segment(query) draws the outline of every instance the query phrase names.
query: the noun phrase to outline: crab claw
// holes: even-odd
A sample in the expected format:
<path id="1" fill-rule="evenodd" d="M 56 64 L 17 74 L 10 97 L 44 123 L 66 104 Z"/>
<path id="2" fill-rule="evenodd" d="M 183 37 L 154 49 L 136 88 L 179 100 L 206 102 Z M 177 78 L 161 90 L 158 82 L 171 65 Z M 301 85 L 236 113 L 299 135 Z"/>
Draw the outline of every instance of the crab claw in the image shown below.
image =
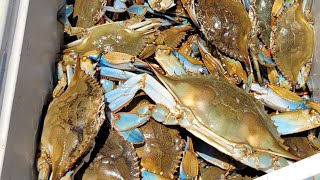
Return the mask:
<path id="1" fill-rule="evenodd" d="M 300 132 L 312 129 L 320 126 L 320 116 L 315 110 L 311 109 L 305 109 L 307 110 L 303 110 L 289 111 L 274 115 L 270 118 L 274 121 L 274 124 L 279 127 L 278 128 L 279 133 L 283 134 L 283 135 L 287 134 L 291 134 Z"/>
<path id="2" fill-rule="evenodd" d="M 149 172 L 149 171 L 144 170 L 141 172 L 142 180 L 170 180 L 170 178 L 167 178 L 160 175 Z"/>
<path id="3" fill-rule="evenodd" d="M 159 12 L 167 10 L 176 5 L 174 2 L 174 0 L 148 0 L 148 2 L 152 9 L 156 11 L 161 11 Z"/>
<path id="4" fill-rule="evenodd" d="M 201 28 L 201 27 L 197 19 L 195 9 L 194 0 L 181 0 L 182 3 L 184 8 L 186 9 L 190 17 L 197 28 Z"/>
<path id="5" fill-rule="evenodd" d="M 118 13 L 122 13 L 127 11 L 127 7 L 125 3 L 126 2 L 124 2 L 120 0 L 115 0 L 114 2 L 114 6 L 106 6 L 104 7 L 104 11 L 114 12 Z"/>
<path id="6" fill-rule="evenodd" d="M 144 137 L 142 133 L 138 128 L 134 128 L 134 129 L 127 131 L 119 132 L 119 133 L 125 140 L 134 144 L 140 144 L 144 142 Z"/>

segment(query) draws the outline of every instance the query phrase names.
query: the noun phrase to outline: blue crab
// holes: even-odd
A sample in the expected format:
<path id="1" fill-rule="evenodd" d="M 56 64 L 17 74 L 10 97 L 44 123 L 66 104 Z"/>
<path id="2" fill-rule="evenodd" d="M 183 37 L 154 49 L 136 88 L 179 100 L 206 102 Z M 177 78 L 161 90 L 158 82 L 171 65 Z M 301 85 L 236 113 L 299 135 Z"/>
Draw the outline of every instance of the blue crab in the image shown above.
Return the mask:
<path id="1" fill-rule="evenodd" d="M 272 60 L 271 56 L 270 44 L 270 40 L 272 24 L 272 8 L 274 4 L 275 0 L 253 0 L 255 1 L 251 1 L 249 16 L 252 22 L 253 26 L 253 28 L 252 28 L 254 32 L 251 38 L 250 49 L 252 55 L 254 60 L 259 60 L 260 64 L 271 67 L 276 65 L 274 61 Z"/>
<path id="2" fill-rule="evenodd" d="M 303 6 L 302 0 L 297 0 L 287 8 L 280 13 L 279 17 L 276 18 L 274 25 L 272 28 L 271 41 L 271 47 L 273 58 L 281 72 L 294 86 L 297 84 L 298 76 L 301 69 L 306 63 L 310 61 L 313 55 L 314 41 L 314 32 L 312 27 L 307 20 L 304 15 L 303 10 Z"/>
<path id="3" fill-rule="evenodd" d="M 83 180 L 88 180 L 111 179 L 122 179 L 139 180 L 140 174 L 140 170 L 138 158 L 135 150 L 132 144 L 126 141 L 119 135 L 118 135 L 116 131 L 111 130 L 111 131 L 107 139 L 105 144 L 88 168 L 86 170 L 83 176 Z"/>
<path id="4" fill-rule="evenodd" d="M 64 53 L 68 52 L 73 51 L 80 53 L 85 53 L 94 50 L 101 51 L 99 52 L 108 51 L 113 51 L 130 54 L 134 56 L 138 55 L 142 50 L 145 46 L 146 42 L 148 42 L 149 34 L 148 30 L 155 26 L 161 26 L 161 23 L 152 23 L 155 21 L 151 20 L 150 21 L 146 21 L 139 23 L 133 26 L 138 30 L 132 30 L 131 27 L 125 27 L 117 23 L 110 23 L 96 26 L 91 29 L 89 29 L 88 34 L 81 39 L 71 43 L 67 45 L 68 48 L 64 50 Z M 149 24 L 150 22 L 152 26 L 149 26 L 145 29 L 138 29 Z"/>
<path id="5" fill-rule="evenodd" d="M 285 150 L 288 149 L 282 143 L 283 141 L 272 122 L 263 109 L 262 105 L 242 90 L 223 79 L 216 77 L 193 76 L 167 77 L 160 74 L 155 71 L 158 77 L 165 86 L 163 86 L 151 76 L 147 74 L 132 75 L 123 83 L 117 88 L 105 94 L 106 101 L 109 103 L 108 107 L 112 113 L 120 117 L 117 121 L 120 122 L 121 126 L 114 126 L 122 131 L 126 131 L 145 123 L 151 116 L 157 121 L 169 125 L 180 125 L 199 138 L 218 149 L 218 150 L 251 167 L 268 172 L 278 169 L 291 163 L 283 157 L 294 159 L 300 159 Z M 143 111 L 137 111 L 143 113 L 132 116 L 129 125 L 126 117 L 121 119 L 121 115 L 129 113 L 122 113 L 118 111 L 128 104 L 132 99 L 136 93 L 140 88 L 157 104 L 144 107 Z M 231 126 L 240 131 L 229 131 Z"/>
<path id="6" fill-rule="evenodd" d="M 142 133 L 145 138 L 145 143 L 143 146 L 136 148 L 137 153 L 141 161 L 141 166 L 147 171 L 169 178 L 173 179 L 178 167 L 181 160 L 182 152 L 182 148 L 183 144 L 180 136 L 177 130 L 163 125 L 153 120 L 151 120 L 145 125 L 139 128 L 142 132 Z"/>
<path id="7" fill-rule="evenodd" d="M 218 48 L 218 50 L 222 52 L 235 59 L 245 61 L 249 67 L 249 55 L 248 53 L 249 37 L 251 29 L 251 23 L 247 12 L 245 8 L 239 0 L 199 0 L 196 2 L 193 0 L 182 0 L 183 4 L 194 23 L 203 33 L 208 41 L 209 41 Z"/>
<path id="8" fill-rule="evenodd" d="M 77 21 L 76 26 L 78 27 L 87 28 L 91 27 L 97 23 L 103 16 L 104 15 L 103 11 L 103 7 L 107 5 L 108 1 L 106 0 L 93 0 L 89 1 L 85 0 L 75 0 L 73 16 L 73 18 L 76 18 L 77 16 Z"/>
<path id="9" fill-rule="evenodd" d="M 44 122 L 43 131 L 41 136 L 40 149 L 41 153 L 37 163 L 37 168 L 39 172 L 38 179 L 49 179 L 50 171 L 52 171 L 51 179 L 53 180 L 60 179 L 66 172 L 72 168 L 80 157 L 87 153 L 94 143 L 94 139 L 105 119 L 103 90 L 96 80 L 90 76 L 85 74 L 80 68 L 80 59 L 78 58 L 76 68 L 72 79 L 65 92 L 61 95 L 53 99 L 49 106 Z"/>

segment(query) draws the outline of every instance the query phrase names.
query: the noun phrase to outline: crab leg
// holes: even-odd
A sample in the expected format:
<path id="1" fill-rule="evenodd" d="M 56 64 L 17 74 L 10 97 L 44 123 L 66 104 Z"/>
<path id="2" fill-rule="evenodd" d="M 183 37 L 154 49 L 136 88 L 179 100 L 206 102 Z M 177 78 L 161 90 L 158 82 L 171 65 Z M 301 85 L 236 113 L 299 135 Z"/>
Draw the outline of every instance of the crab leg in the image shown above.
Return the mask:
<path id="1" fill-rule="evenodd" d="M 306 109 L 305 103 L 306 103 L 304 99 L 300 97 L 296 94 L 287 89 L 273 85 L 264 86 L 260 86 L 259 84 L 252 83 L 251 90 L 255 92 L 254 95 L 256 99 L 260 100 L 267 106 L 273 109 L 278 111 L 283 112 L 287 110 Z"/>
<path id="2" fill-rule="evenodd" d="M 197 178 L 198 174 L 198 170 L 199 170 L 198 166 L 198 162 L 196 154 L 194 151 L 193 146 L 192 139 L 189 137 L 187 137 L 187 141 L 184 152 L 180 167 L 180 171 L 179 178 L 183 180 L 188 179 L 190 179 Z"/>
<path id="3" fill-rule="evenodd" d="M 100 75 L 113 79 L 122 80 L 126 80 L 133 77 L 137 75 L 137 74 L 126 71 L 124 71 L 117 69 L 106 67 L 99 67 L 98 70 L 100 70 Z"/>
<path id="4" fill-rule="evenodd" d="M 240 145 L 224 140 L 220 137 L 210 132 L 207 128 L 202 126 L 201 124 L 196 123 L 188 126 L 187 130 L 193 134 L 197 134 L 199 138 L 203 140 L 212 146 L 217 148 L 220 151 L 230 156 L 244 164 L 259 170 L 269 173 L 282 167 L 289 165 L 291 162 L 282 157 L 270 154 L 269 152 L 253 151 L 249 145 L 243 144 Z"/>
<path id="5" fill-rule="evenodd" d="M 49 179 L 51 168 L 50 162 L 46 159 L 49 159 L 47 158 L 47 154 L 43 152 L 42 151 L 40 157 L 37 161 L 37 169 L 39 173 L 38 178 L 40 180 L 45 180 Z"/>
<path id="6" fill-rule="evenodd" d="M 134 144 L 140 144 L 144 142 L 144 137 L 142 133 L 138 128 L 135 128 L 128 131 L 124 131 L 118 133 L 125 139 L 125 140 Z"/>
<path id="7" fill-rule="evenodd" d="M 115 126 L 120 132 L 123 131 L 127 131 L 131 129 L 131 127 L 137 127 L 142 125 L 143 124 L 147 122 L 148 118 L 146 117 L 141 117 L 135 114 L 129 113 L 117 113 L 116 118 L 116 120 L 114 120 Z"/>
<path id="8" fill-rule="evenodd" d="M 137 16 L 141 16 L 143 17 L 147 12 L 149 7 L 148 6 L 140 5 L 133 5 L 129 7 L 128 10 L 127 10 L 131 17 L 133 15 Z"/>
<path id="9" fill-rule="evenodd" d="M 125 105 L 130 102 L 138 90 L 142 90 L 146 92 L 147 95 L 154 101 L 158 104 L 162 104 L 170 109 L 175 109 L 173 108 L 177 105 L 172 95 L 157 81 L 154 78 L 147 74 L 139 74 L 129 79 L 124 83 L 122 84 L 116 89 L 110 92 L 105 94 L 105 99 L 106 97 L 107 102 L 110 102 L 109 107 L 111 111 L 116 111 L 120 109 Z"/>
<path id="10" fill-rule="evenodd" d="M 103 9 L 104 14 L 103 12 L 104 15 L 106 11 L 118 13 L 121 13 L 126 12 L 127 8 L 126 4 L 124 4 L 126 3 L 120 0 L 115 0 L 114 2 L 114 6 L 104 6 Z"/>
<path id="11" fill-rule="evenodd" d="M 172 24 L 167 21 L 163 20 L 159 18 L 153 18 L 149 19 L 144 19 L 146 20 L 129 26 L 126 28 L 132 29 L 138 31 L 145 31 L 151 29 L 155 27 L 166 26 L 171 25 Z"/>
<path id="12" fill-rule="evenodd" d="M 279 114 L 274 115 L 270 118 L 274 121 L 274 124 L 279 127 L 278 128 L 279 133 L 283 134 L 283 135 L 296 133 L 315 128 L 320 126 L 320 116 L 315 110 L 311 109 L 307 109 L 305 110 L 300 110 L 284 112 Z"/>
<path id="13" fill-rule="evenodd" d="M 227 170 L 232 170 L 236 168 L 232 165 L 228 163 L 231 159 L 230 157 L 220 152 L 216 149 L 203 141 L 198 141 L 197 144 L 196 152 L 201 158 L 210 163 L 222 169 Z"/>
<path id="14" fill-rule="evenodd" d="M 52 95 L 54 98 L 59 96 L 63 93 L 65 88 L 67 85 L 67 80 L 66 80 L 67 78 L 63 71 L 62 63 L 60 61 L 57 65 L 57 72 L 58 78 L 58 82 L 56 86 L 53 91 Z"/>
<path id="15" fill-rule="evenodd" d="M 318 129 L 312 129 L 314 130 L 310 130 L 308 135 L 307 137 L 309 142 L 312 147 L 319 151 L 320 149 L 320 135 L 318 131 L 317 133 Z"/>
<path id="16" fill-rule="evenodd" d="M 72 27 L 70 22 L 69 22 L 68 18 L 73 12 L 73 6 L 71 5 L 64 5 L 58 12 L 58 21 L 62 24 L 64 25 L 64 31 L 70 35 L 76 35 L 82 33 L 86 31 L 84 28 L 78 27 Z"/>
<path id="17" fill-rule="evenodd" d="M 250 8 L 250 0 L 241 0 L 247 11 L 249 12 Z"/>
<path id="18" fill-rule="evenodd" d="M 203 73 L 207 75 L 209 74 L 209 73 L 206 67 L 203 66 L 201 62 L 198 61 L 189 56 L 186 56 L 182 54 L 177 51 L 172 51 L 172 54 L 177 57 L 180 63 L 183 64 L 184 69 L 188 72 L 199 73 Z M 193 60 L 192 62 L 190 61 Z"/>
<path id="19" fill-rule="evenodd" d="M 202 59 L 205 65 L 208 69 L 208 71 L 212 74 L 218 73 L 220 76 L 224 76 L 224 73 L 225 71 L 220 61 L 212 56 L 209 52 L 209 51 L 205 45 L 203 40 L 198 37 L 197 40 L 198 47 L 200 52 L 202 56 Z"/>
<path id="20" fill-rule="evenodd" d="M 147 63 L 146 63 L 140 59 L 139 59 L 134 56 L 128 54 L 117 52 L 109 52 L 108 54 L 102 55 L 99 61 L 99 66 L 105 66 L 117 69 L 132 71 L 147 72 L 144 70 L 138 68 L 146 68 L 148 67 Z"/>
<path id="21" fill-rule="evenodd" d="M 166 49 L 158 48 L 155 54 L 155 58 L 157 61 L 165 71 L 167 73 L 171 76 L 176 75 L 185 75 L 186 73 L 186 72 L 183 66 L 176 57 L 172 54 L 170 50 Z"/>
<path id="22" fill-rule="evenodd" d="M 105 79 L 101 79 L 100 82 L 100 83 L 105 91 L 105 92 L 109 92 L 115 88 L 115 82 Z"/>
<path id="23" fill-rule="evenodd" d="M 67 79 L 68 85 L 69 85 L 72 79 L 74 72 L 74 70 L 72 66 L 71 65 L 67 65 L 66 68 L 67 75 Z"/>
<path id="24" fill-rule="evenodd" d="M 151 172 L 144 170 L 141 172 L 142 180 L 170 180 L 170 179 L 157 174 L 155 174 Z"/>
<path id="25" fill-rule="evenodd" d="M 234 169 L 236 168 L 230 164 L 229 164 L 218 159 L 208 155 L 204 153 L 198 152 L 197 153 L 198 155 L 206 161 L 214 165 L 219 167 L 219 168 L 227 170 Z"/>

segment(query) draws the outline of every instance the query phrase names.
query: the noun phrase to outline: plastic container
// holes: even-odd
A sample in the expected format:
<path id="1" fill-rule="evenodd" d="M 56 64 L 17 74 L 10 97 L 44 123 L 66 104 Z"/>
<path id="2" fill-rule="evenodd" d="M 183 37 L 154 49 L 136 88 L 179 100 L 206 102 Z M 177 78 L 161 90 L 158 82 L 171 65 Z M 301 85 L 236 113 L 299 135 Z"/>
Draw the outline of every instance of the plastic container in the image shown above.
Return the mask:
<path id="1" fill-rule="evenodd" d="M 2 108 L 0 112 L 0 175 L 1 179 L 23 180 L 36 179 L 37 175 L 34 166 L 35 153 L 37 145 L 38 130 L 43 126 L 38 122 L 42 122 L 46 111 L 46 107 L 52 91 L 53 83 L 53 75 L 54 65 L 57 55 L 60 51 L 60 46 L 63 37 L 62 27 L 58 22 L 56 16 L 58 10 L 63 4 L 64 0 L 8 0 L 8 8 L 5 28 L 4 39 L 8 38 L 4 48 L 6 56 L 1 58 L 0 62 L 3 62 L 3 58 L 6 58 L 5 83 L 2 87 L 3 95 Z M 0 5 L 7 0 L 1 0 Z"/>
<path id="2" fill-rule="evenodd" d="M 60 0 L 0 0 L 0 42 L 2 42 L 0 52 L 0 143 L 0 179 L 7 180 L 7 179 L 22 180 L 36 179 L 37 175 L 35 171 L 35 154 L 40 131 L 42 128 L 42 123 L 47 109 L 48 101 L 50 99 L 53 86 L 53 76 L 54 66 L 57 55 L 60 51 L 60 46 L 62 43 L 62 26 L 56 21 L 56 14 L 59 8 L 63 5 L 64 1 Z M 310 167 L 319 167 L 320 161 L 320 153 L 316 157 L 312 157 L 310 161 L 301 161 L 294 164 L 297 166 L 291 166 L 282 169 L 285 173 L 279 173 L 273 176 L 271 174 L 264 177 L 270 179 L 285 179 L 288 172 L 295 177 L 305 177 L 312 176 L 320 172 L 320 168 L 313 169 Z M 317 13 L 315 20 L 320 22 L 320 1 L 315 0 L 314 5 L 314 12 Z M 319 85 L 320 80 L 318 72 L 313 71 L 314 76 L 315 84 Z M 318 63 L 320 59 L 319 52 L 317 50 L 315 59 Z M 305 171 L 302 169 L 307 169 L 312 171 L 312 173 Z M 305 176 L 295 176 L 295 174 L 301 174 Z M 6 20 L 4 25 L 2 24 L 4 18 Z M 319 30 L 315 32 L 320 36 Z M 318 35 L 316 41 L 320 42 Z"/>

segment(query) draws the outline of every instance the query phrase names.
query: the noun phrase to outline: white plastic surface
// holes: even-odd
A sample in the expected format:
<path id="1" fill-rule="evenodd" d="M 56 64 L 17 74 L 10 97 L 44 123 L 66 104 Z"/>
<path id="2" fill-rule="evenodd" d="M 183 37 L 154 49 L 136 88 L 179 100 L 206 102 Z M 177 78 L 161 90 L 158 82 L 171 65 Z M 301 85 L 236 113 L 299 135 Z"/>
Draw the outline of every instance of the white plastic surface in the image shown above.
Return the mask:
<path id="1" fill-rule="evenodd" d="M 320 159 L 320 155 L 319 153 L 310 157 L 297 162 L 273 172 L 263 176 L 255 179 L 257 180 L 302 180 L 316 175 L 320 173 L 320 165 L 319 167 Z"/>
<path id="2" fill-rule="evenodd" d="M 313 86 L 313 101 L 320 103 L 320 10 L 319 12 L 320 6 L 320 1 L 318 0 L 314 0 L 313 8 L 312 12 L 315 22 L 314 26 L 315 36 L 315 49 L 311 73 L 310 72 L 310 76 Z"/>
<path id="3" fill-rule="evenodd" d="M 1 47 L 3 35 L 4 35 L 4 31 L 7 14 L 8 7 L 9 3 L 9 0 L 1 0 L 0 3 L 0 47 Z"/>
<path id="4" fill-rule="evenodd" d="M 2 109 L 1 108 L 0 117 L 0 177 L 1 179 L 1 174 L 4 156 L 7 138 L 10 120 L 11 111 L 13 99 L 14 99 L 14 95 L 17 77 L 19 67 L 20 57 L 24 34 L 25 25 L 28 11 L 29 0 L 21 0 L 19 6 L 17 23 L 14 35 L 13 44 L 14 50 L 11 54 L 9 58 L 9 62 L 7 72 L 7 79 L 4 88 L 4 95 Z M 7 4 L 1 0 L 0 6 L 3 2 L 4 8 L 8 8 Z M 7 16 L 3 15 L 5 17 L 0 17 L 2 21 Z M 5 28 L 0 26 L 2 30 Z M 0 41 L 2 37 L 0 34 Z M 0 11 L 3 10 L 1 7 Z M 6 10 L 3 11 L 6 12 Z"/>

